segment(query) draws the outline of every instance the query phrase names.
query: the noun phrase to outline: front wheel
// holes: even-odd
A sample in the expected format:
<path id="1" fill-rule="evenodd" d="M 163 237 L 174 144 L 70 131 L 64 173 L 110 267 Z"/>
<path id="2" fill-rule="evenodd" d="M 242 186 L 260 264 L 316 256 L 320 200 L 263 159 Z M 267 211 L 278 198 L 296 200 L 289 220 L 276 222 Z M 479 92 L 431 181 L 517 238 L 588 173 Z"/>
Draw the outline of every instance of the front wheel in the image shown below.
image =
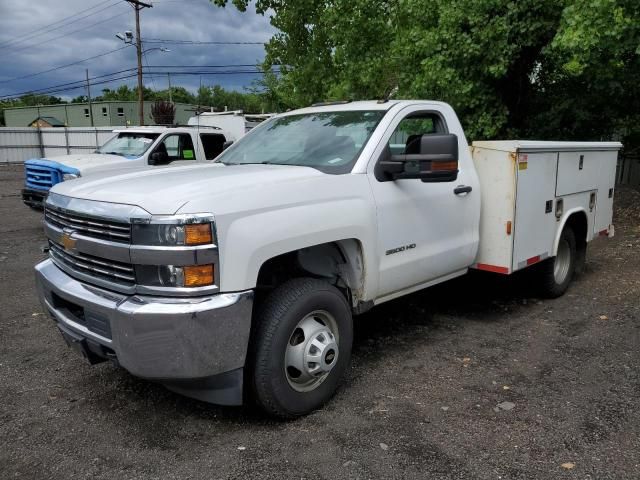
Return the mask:
<path id="1" fill-rule="evenodd" d="M 286 282 L 271 293 L 257 313 L 254 333 L 251 344 L 251 378 L 254 397 L 258 405 L 269 414 L 282 418 L 294 418 L 308 413 L 318 408 L 331 398 L 349 365 L 353 333 L 351 311 L 343 294 L 336 288 L 325 281 L 309 278 L 298 278 Z"/>
<path id="2" fill-rule="evenodd" d="M 556 256 L 545 261 L 539 268 L 539 283 L 542 294 L 550 298 L 557 298 L 565 293 L 574 275 L 577 261 L 577 251 L 575 235 L 573 231 L 570 227 L 565 227 L 560 237 Z"/>

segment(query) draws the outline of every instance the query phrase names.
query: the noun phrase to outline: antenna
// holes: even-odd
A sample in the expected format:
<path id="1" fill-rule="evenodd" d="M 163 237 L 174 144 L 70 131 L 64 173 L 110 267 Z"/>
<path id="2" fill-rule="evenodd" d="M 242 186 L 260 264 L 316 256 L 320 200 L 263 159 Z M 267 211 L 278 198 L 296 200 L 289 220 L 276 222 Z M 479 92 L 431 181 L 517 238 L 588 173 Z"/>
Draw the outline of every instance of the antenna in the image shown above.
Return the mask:
<path id="1" fill-rule="evenodd" d="M 197 147 L 196 159 L 199 154 L 201 140 L 200 135 L 200 116 L 201 118 L 200 111 L 201 96 L 202 82 L 202 77 L 200 74 L 199 79 L 198 104 L 196 113 L 197 123 L 196 125 L 197 135 L 196 149 Z M 204 151 L 203 154 L 204 156 Z"/>
<path id="2" fill-rule="evenodd" d="M 376 102 L 380 104 L 388 102 L 390 99 L 396 95 L 399 89 L 398 84 L 390 89 L 388 93 L 384 95 L 383 99 L 377 101 L 379 102 Z"/>

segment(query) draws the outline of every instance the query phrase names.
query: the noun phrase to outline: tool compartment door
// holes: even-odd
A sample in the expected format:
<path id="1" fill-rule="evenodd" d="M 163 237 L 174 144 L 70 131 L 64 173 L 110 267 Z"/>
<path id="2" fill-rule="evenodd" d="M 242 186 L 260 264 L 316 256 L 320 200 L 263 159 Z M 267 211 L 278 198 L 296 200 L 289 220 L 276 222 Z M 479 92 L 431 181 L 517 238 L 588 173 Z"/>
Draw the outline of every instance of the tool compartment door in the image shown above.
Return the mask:
<path id="1" fill-rule="evenodd" d="M 557 164 L 557 152 L 537 152 L 535 153 L 518 153 L 516 200 L 513 246 L 512 267 L 513 271 L 518 270 L 551 256 L 556 228 L 556 219 L 554 214 Z"/>
<path id="2" fill-rule="evenodd" d="M 592 155 L 598 155 L 599 173 L 597 181 L 594 185 L 597 185 L 596 210 L 594 229 L 593 233 L 596 234 L 605 230 L 609 231 L 609 227 L 612 222 L 613 210 L 613 193 L 615 182 L 618 151 L 603 151 L 601 152 L 593 152 Z"/>
<path id="3" fill-rule="evenodd" d="M 556 196 L 560 197 L 566 195 L 593 190 L 594 186 L 598 184 L 598 179 L 600 172 L 600 163 L 603 154 L 608 152 L 571 151 L 571 152 L 558 152 L 558 169 L 556 191 Z"/>

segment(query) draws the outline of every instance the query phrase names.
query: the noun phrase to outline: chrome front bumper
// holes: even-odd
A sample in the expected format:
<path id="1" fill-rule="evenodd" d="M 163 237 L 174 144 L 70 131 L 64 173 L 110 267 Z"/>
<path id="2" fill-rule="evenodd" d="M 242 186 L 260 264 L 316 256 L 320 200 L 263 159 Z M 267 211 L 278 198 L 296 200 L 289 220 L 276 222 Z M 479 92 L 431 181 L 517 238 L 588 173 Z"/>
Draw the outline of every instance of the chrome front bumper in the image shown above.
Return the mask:
<path id="1" fill-rule="evenodd" d="M 215 403 L 238 404 L 242 402 L 242 375 L 249 339 L 253 298 L 253 290 L 191 298 L 162 297 L 120 294 L 82 283 L 61 270 L 48 259 L 36 265 L 36 281 L 40 299 L 45 309 L 54 319 L 63 332 L 71 332 L 75 337 L 84 339 L 107 358 L 111 358 L 135 376 L 156 380 L 170 388 L 186 395 Z M 214 394 L 217 388 L 224 390 L 222 396 Z M 216 385 L 216 378 L 220 379 L 221 385 Z"/>

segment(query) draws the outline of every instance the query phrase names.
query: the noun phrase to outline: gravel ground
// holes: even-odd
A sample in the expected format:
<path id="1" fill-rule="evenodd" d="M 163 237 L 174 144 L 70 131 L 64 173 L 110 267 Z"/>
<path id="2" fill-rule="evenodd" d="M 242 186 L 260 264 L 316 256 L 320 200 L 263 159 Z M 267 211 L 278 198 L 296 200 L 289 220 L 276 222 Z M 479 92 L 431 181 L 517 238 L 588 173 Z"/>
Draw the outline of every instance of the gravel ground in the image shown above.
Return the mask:
<path id="1" fill-rule="evenodd" d="M 640 326 L 640 193 L 630 189 L 618 189 L 615 239 L 598 239 L 590 246 L 587 267 L 565 296 L 556 300 L 535 299 L 525 279 L 476 274 L 386 304 L 357 319 L 352 370 L 334 399 L 323 409 L 294 422 L 274 422 L 249 409 L 217 407 L 178 396 L 157 385 L 137 379 L 107 363 L 90 367 L 65 346 L 53 323 L 43 315 L 34 292 L 32 266 L 42 258 L 40 247 L 44 242 L 39 214 L 22 205 L 19 196 L 22 168 L 0 166 L 0 280 L 3 287 L 0 312 L 0 478 L 57 479 L 300 478 L 533 479 L 640 479 Z"/>

